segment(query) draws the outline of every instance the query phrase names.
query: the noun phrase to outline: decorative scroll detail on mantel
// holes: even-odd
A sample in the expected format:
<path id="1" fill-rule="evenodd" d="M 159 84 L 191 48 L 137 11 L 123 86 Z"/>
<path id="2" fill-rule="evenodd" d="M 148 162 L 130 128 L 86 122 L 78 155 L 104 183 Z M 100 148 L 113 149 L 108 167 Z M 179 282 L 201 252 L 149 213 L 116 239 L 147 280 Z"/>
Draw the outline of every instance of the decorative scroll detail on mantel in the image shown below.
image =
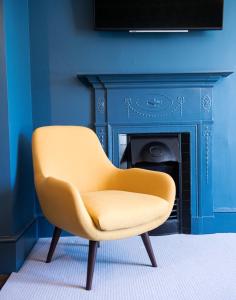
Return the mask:
<path id="1" fill-rule="evenodd" d="M 206 182 L 208 185 L 209 179 L 209 170 L 210 154 L 210 140 L 212 133 L 211 134 L 211 130 L 208 125 L 204 126 L 203 134 L 205 138 L 205 165 L 206 163 L 205 170 Z"/>
<path id="2" fill-rule="evenodd" d="M 105 110 L 105 102 L 104 98 L 100 97 L 97 99 L 97 111 L 102 114 L 104 114 Z"/>
<path id="3" fill-rule="evenodd" d="M 185 102 L 185 100 L 183 96 L 179 96 L 175 99 L 171 99 L 168 97 L 164 95 L 158 94 L 154 95 L 148 95 L 142 98 L 137 98 L 139 97 L 134 98 L 130 97 L 125 97 L 124 101 L 127 106 L 127 110 L 128 118 L 130 117 L 130 112 L 132 112 L 142 117 L 148 118 L 165 117 L 174 113 L 177 111 L 181 112 L 180 113 L 181 118 L 182 117 L 183 111 L 183 105 Z"/>
<path id="4" fill-rule="evenodd" d="M 201 104 L 204 111 L 208 113 L 211 111 L 212 105 L 212 100 L 210 96 L 209 95 L 205 95 L 201 97 Z"/>

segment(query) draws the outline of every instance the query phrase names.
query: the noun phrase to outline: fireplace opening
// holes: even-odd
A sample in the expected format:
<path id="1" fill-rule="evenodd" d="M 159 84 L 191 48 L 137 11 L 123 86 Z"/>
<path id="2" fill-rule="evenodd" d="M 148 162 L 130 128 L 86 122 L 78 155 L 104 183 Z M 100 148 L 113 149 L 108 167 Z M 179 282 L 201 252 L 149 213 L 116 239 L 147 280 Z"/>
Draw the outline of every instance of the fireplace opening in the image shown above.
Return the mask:
<path id="1" fill-rule="evenodd" d="M 191 195 L 190 176 L 190 133 L 171 133 L 145 134 L 119 134 L 119 160 L 121 168 L 141 168 L 155 171 L 159 171 L 167 173 L 174 179 L 176 186 L 176 197 L 174 206 L 171 214 L 167 221 L 161 226 L 149 233 L 153 235 L 157 235 L 179 233 L 190 233 L 191 229 L 190 214 L 191 216 L 190 199 Z"/>

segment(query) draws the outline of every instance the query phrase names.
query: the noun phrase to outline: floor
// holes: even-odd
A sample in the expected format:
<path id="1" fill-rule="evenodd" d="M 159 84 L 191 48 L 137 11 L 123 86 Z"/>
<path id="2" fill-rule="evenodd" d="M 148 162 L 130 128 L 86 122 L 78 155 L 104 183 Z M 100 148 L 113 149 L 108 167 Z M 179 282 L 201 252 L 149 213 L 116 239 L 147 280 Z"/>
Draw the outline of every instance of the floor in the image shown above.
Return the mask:
<path id="1" fill-rule="evenodd" d="M 1 289 L 6 282 L 10 275 L 0 275 L 0 291 Z"/>
<path id="2" fill-rule="evenodd" d="M 140 237 L 136 237 L 118 241 L 103 242 L 98 250 L 97 260 L 92 291 L 86 291 L 84 287 L 86 278 L 86 266 L 88 246 L 87 241 L 79 238 L 71 237 L 61 238 L 51 263 L 45 265 L 45 260 L 50 242 L 50 239 L 40 239 L 34 248 L 31 254 L 19 272 L 12 274 L 0 292 L 0 300 L 51 300 L 72 299 L 121 300 L 150 300 L 154 299 L 159 300 L 236 300 L 236 234 L 217 234 L 213 235 L 174 235 L 155 237 L 150 237 L 157 260 L 158 268 L 152 268 L 148 257 Z"/>

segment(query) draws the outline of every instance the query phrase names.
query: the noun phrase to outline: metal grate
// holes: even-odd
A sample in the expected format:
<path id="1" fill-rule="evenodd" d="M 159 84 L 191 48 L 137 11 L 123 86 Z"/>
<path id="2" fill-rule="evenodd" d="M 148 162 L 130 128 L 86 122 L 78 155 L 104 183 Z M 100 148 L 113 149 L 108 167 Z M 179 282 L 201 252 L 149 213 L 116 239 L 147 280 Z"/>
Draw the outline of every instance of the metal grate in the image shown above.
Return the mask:
<path id="1" fill-rule="evenodd" d="M 176 220 L 177 220 L 179 215 L 179 204 L 178 206 L 179 202 L 179 198 L 176 198 L 173 208 L 173 209 L 169 218 L 167 219 Z"/>

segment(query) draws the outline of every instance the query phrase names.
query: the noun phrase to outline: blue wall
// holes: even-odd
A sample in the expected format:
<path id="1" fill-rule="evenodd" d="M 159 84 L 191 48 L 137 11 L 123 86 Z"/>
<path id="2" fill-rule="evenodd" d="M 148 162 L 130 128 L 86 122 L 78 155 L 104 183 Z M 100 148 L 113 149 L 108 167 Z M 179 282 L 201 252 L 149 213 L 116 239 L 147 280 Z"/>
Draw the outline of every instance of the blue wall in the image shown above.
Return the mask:
<path id="1" fill-rule="evenodd" d="M 48 103 L 50 109 L 46 107 L 45 112 L 41 111 L 41 115 L 34 113 L 34 127 L 44 123 L 59 124 L 81 124 L 91 126 L 94 120 L 92 111 L 93 103 L 90 92 L 74 79 L 77 73 L 138 73 L 219 71 L 230 70 L 235 71 L 236 65 L 236 20 L 235 16 L 236 6 L 236 0 L 225 0 L 224 23 L 224 30 L 219 32 L 213 31 L 172 34 L 130 34 L 126 32 L 93 32 L 92 1 L 84 0 L 71 1 L 67 0 L 58 1 L 54 0 L 31 1 L 30 11 L 34 26 L 31 30 L 32 46 L 32 53 L 38 52 L 38 47 L 44 47 L 42 56 L 33 62 L 34 69 L 33 80 L 39 76 L 37 67 L 41 68 L 42 61 L 46 64 L 44 78 L 40 79 L 47 99 L 41 99 L 33 97 L 34 112 L 40 111 L 41 101 Z M 218 84 L 214 91 L 214 112 L 215 128 L 213 140 L 213 193 L 215 210 L 219 213 L 225 213 L 236 212 L 236 192 L 235 177 L 236 159 L 235 155 L 236 145 L 235 125 L 236 95 L 236 74 Z M 38 44 L 33 35 L 41 30 L 43 36 L 39 37 Z M 42 25 L 41 18 L 47 16 L 46 21 Z"/>
<path id="2" fill-rule="evenodd" d="M 1 81 L 2 86 L 1 101 L 3 105 L 1 108 L 1 128 L 5 151 L 1 157 L 2 161 L 1 176 L 7 177 L 4 179 L 5 185 L 1 186 L 2 190 L 1 205 L 3 227 L 1 227 L 1 234 L 5 236 L 18 233 L 28 222 L 32 221 L 34 214 L 34 195 L 32 175 L 31 150 L 32 118 L 30 67 L 29 23 L 29 12 L 27 0 L 6 0 L 1 2 L 2 25 L 1 46 L 1 68 L 2 72 Z"/>
<path id="3" fill-rule="evenodd" d="M 28 1 L 14 0 L 7 0 L 5 3 L 5 17 L 6 51 L 7 77 L 8 103 L 9 132 L 10 142 L 10 181 L 14 199 L 12 203 L 14 226 L 13 230 L 16 232 L 21 228 L 21 226 L 32 220 L 34 212 L 34 203 L 33 199 L 34 195 L 32 175 L 31 143 L 32 125 L 31 87 L 29 33 L 29 26 Z"/>
<path id="4" fill-rule="evenodd" d="M 11 200 L 10 177 L 10 168 L 9 164 L 10 160 L 9 143 L 9 135 L 8 112 L 7 85 L 6 70 L 6 45 L 4 27 L 4 20 L 3 1 L 1 0 L 0 3 L 0 108 L 0 135 L 1 139 L 0 156 L 0 165 L 1 169 L 0 176 L 0 236 L 8 235 L 11 231 L 12 222 L 6 222 L 6 214 L 9 218 L 10 214 Z"/>
<path id="5" fill-rule="evenodd" d="M 18 269 L 22 261 L 32 246 L 36 234 L 35 230 L 31 230 L 35 217 L 35 198 L 32 171 L 31 144 L 31 138 L 33 126 L 32 121 L 30 58 L 29 27 L 29 13 L 28 0 L 0 0 L 1 25 L 0 34 L 0 50 L 1 54 L 0 61 L 1 83 L 0 101 L 1 105 L 0 114 L 1 119 L 0 124 L 1 141 L 0 158 L 1 179 L 0 192 L 0 273 L 12 271 Z"/>

